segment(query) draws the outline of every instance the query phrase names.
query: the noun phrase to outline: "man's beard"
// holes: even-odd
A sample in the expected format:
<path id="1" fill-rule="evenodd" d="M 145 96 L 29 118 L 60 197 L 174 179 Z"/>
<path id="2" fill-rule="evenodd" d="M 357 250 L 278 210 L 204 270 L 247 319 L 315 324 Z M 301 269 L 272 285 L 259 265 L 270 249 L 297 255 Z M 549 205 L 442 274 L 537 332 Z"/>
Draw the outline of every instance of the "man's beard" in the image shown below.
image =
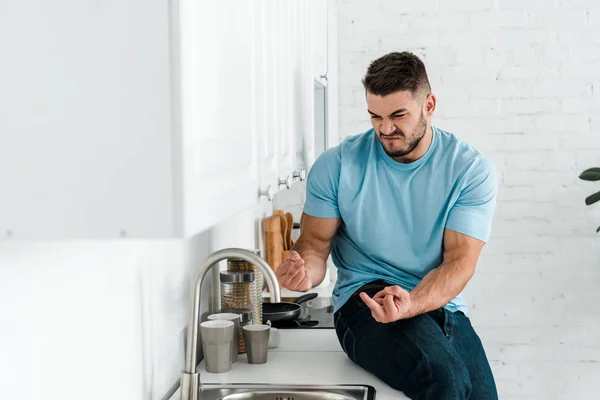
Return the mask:
<path id="1" fill-rule="evenodd" d="M 387 135 L 380 134 L 378 138 L 382 144 L 382 146 L 387 155 L 393 158 L 397 158 L 405 156 L 411 153 L 418 145 L 422 139 L 425 135 L 427 128 L 427 122 L 425 118 L 423 113 L 421 113 L 419 123 L 412 133 L 410 139 L 401 131 L 397 130 L 391 134 Z M 407 145 L 404 149 L 392 150 L 387 149 L 381 137 L 394 137 L 396 136 L 401 136 L 405 137 L 407 141 Z"/>

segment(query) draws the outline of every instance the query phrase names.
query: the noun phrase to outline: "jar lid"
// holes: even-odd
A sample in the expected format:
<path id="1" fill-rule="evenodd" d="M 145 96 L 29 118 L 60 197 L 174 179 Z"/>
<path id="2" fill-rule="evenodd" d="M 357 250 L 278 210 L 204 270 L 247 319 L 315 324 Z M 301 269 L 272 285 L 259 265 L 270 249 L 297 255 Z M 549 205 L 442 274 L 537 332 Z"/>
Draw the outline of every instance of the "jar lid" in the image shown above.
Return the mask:
<path id="1" fill-rule="evenodd" d="M 239 308 L 227 308 L 219 310 L 219 312 L 226 313 L 232 313 L 239 314 L 240 316 L 240 323 L 247 323 L 251 321 L 253 316 L 253 311 L 249 309 Z"/>
<path id="2" fill-rule="evenodd" d="M 255 275 L 253 271 L 221 271 L 220 274 L 220 281 L 226 283 L 250 283 L 255 281 Z"/>

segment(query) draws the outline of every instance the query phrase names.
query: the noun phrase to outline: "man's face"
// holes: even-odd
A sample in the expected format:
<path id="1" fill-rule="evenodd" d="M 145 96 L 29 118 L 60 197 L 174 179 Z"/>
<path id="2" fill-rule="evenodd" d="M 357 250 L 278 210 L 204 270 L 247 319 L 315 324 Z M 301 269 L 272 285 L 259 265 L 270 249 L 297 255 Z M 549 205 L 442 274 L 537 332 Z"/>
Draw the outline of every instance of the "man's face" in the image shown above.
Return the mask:
<path id="1" fill-rule="evenodd" d="M 408 155 L 415 149 L 426 132 L 430 115 L 425 114 L 424 104 L 429 100 L 407 91 L 400 91 L 384 96 L 378 96 L 368 92 L 366 99 L 372 125 L 387 154 L 394 159 Z"/>

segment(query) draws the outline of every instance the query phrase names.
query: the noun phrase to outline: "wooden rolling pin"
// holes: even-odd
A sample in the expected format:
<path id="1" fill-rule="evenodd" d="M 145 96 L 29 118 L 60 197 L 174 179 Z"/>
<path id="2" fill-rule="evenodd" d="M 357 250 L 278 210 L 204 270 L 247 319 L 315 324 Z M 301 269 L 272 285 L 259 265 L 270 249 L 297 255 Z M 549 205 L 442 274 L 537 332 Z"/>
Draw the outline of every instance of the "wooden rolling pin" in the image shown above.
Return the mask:
<path id="1" fill-rule="evenodd" d="M 265 236 L 265 248 L 266 252 L 265 257 L 267 262 L 271 268 L 275 271 L 278 266 L 282 263 L 283 239 L 282 235 L 280 218 L 276 215 L 271 217 L 267 217 L 263 219 L 263 228 Z"/>

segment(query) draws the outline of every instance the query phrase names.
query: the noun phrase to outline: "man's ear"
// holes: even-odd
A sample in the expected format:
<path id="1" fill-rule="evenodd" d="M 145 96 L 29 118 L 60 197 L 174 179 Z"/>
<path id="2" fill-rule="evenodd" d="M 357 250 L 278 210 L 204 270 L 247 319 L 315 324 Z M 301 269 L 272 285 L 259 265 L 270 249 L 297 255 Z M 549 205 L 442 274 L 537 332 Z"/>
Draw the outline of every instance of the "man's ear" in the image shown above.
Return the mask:
<path id="1" fill-rule="evenodd" d="M 434 94 L 428 94 L 424 102 L 424 112 L 425 116 L 430 117 L 432 116 L 436 108 L 437 102 L 437 100 Z"/>

